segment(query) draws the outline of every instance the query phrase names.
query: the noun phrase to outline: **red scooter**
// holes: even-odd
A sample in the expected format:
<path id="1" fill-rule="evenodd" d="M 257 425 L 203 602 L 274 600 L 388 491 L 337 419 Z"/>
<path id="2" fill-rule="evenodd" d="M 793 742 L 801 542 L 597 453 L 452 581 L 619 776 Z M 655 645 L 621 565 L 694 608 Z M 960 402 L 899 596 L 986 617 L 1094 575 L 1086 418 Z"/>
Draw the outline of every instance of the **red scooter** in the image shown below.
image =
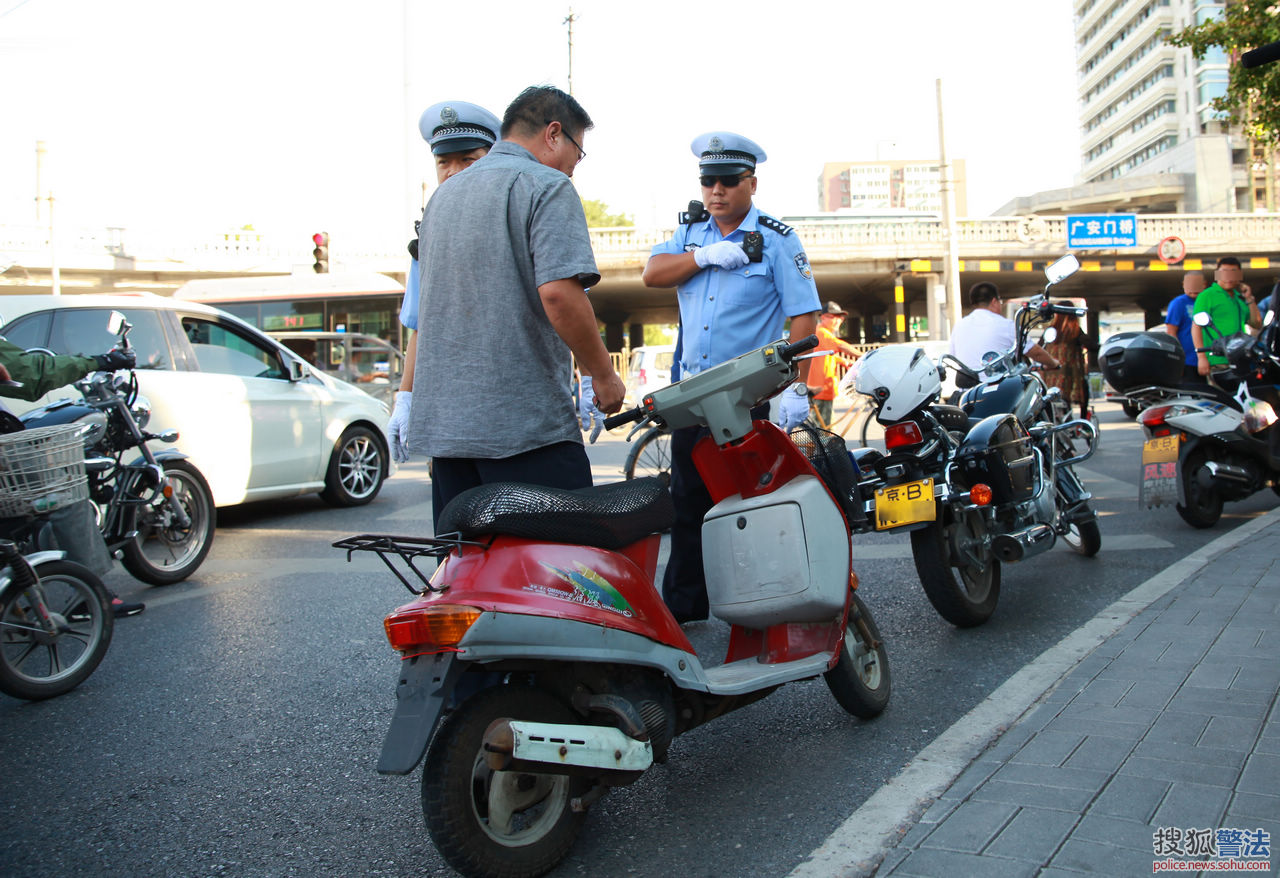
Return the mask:
<path id="1" fill-rule="evenodd" d="M 885 708 L 891 691 L 887 656 L 871 614 L 856 594 L 848 519 L 857 514 L 855 470 L 839 436 L 814 432 L 784 433 L 770 422 L 750 419 L 751 409 L 796 381 L 797 356 L 817 345 L 813 335 L 795 344 L 773 343 L 645 396 L 639 407 L 609 418 L 606 426 L 653 421 L 673 429 L 702 424 L 710 429 L 693 454 L 715 503 L 703 524 L 704 562 L 711 613 L 732 625 L 727 655 L 721 665 L 706 665 L 665 606 L 655 585 L 661 532 L 670 527 L 675 511 L 664 481 L 651 477 L 570 492 L 517 483 L 488 484 L 459 495 L 444 509 L 435 538 L 360 535 L 333 544 L 340 549 L 375 551 L 416 597 L 383 621 L 390 645 L 402 655 L 396 708 L 377 768 L 380 773 L 408 774 L 426 754 L 421 793 L 426 823 L 436 847 L 455 869 L 467 876 L 540 876 L 551 869 L 570 851 L 591 804 L 611 787 L 633 783 L 654 762 L 664 762 L 674 736 L 761 698 L 783 684 L 823 675 L 837 701 L 853 715 L 871 719 Z M 430 578 L 416 564 L 425 555 L 440 561 Z"/>

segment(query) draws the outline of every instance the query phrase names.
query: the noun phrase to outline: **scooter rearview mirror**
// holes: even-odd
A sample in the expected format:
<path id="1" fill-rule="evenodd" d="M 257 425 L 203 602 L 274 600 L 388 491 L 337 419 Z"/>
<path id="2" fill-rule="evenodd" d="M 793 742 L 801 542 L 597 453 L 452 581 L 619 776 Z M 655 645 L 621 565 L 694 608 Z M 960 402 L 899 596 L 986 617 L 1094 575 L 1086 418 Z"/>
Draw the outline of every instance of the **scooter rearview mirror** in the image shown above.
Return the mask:
<path id="1" fill-rule="evenodd" d="M 1050 285 L 1056 284 L 1076 273 L 1081 267 L 1078 259 L 1073 253 L 1069 253 L 1045 268 L 1045 273 Z"/>
<path id="2" fill-rule="evenodd" d="M 113 335 L 118 335 L 125 320 L 124 316 L 121 312 L 113 310 L 109 315 L 108 324 L 108 332 Z"/>
<path id="3" fill-rule="evenodd" d="M 1210 315 L 1206 312 L 1198 312 L 1193 317 L 1193 323 L 1202 327 L 1207 327 L 1211 322 Z"/>

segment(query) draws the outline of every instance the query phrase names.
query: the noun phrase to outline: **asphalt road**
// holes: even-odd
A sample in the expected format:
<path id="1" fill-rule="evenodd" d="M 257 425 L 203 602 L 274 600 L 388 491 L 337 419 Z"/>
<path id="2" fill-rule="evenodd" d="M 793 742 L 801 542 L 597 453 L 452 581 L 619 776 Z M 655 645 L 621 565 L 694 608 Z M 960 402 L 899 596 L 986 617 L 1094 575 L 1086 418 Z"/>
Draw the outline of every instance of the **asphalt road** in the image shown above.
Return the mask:
<path id="1" fill-rule="evenodd" d="M 373 557 L 349 562 L 329 542 L 356 532 L 424 533 L 430 516 L 424 463 L 412 463 L 391 479 L 374 505 L 356 510 L 331 510 L 315 497 L 222 510 L 215 545 L 204 567 L 189 582 L 146 589 L 120 571 L 107 579 L 111 588 L 149 604 L 144 615 L 119 621 L 111 650 L 96 673 L 75 691 L 48 702 L 31 704 L 0 696 L 0 874 L 25 876 L 102 875 L 116 876 L 449 875 L 421 824 L 419 776 L 381 778 L 373 769 L 393 705 L 396 658 L 382 636 L 381 617 L 410 596 Z M 638 784 L 613 791 L 594 807 L 582 837 L 556 876 L 785 876 L 855 809 L 932 740 L 1022 666 L 1137 584 L 1234 525 L 1277 504 L 1271 491 L 1232 505 L 1215 530 L 1193 531 L 1172 510 L 1140 511 L 1135 496 L 1141 431 L 1112 406 L 1102 405 L 1103 450 L 1080 468 L 1102 514 L 1103 549 L 1096 559 L 1079 558 L 1064 546 L 1005 569 L 1000 608 L 986 626 L 961 632 L 940 619 L 922 594 L 904 537 L 859 537 L 854 552 L 864 596 L 888 644 L 894 686 L 890 707 L 875 721 L 859 721 L 842 712 L 820 680 L 796 685 L 676 739 L 667 764 L 655 766 Z M 618 437 L 591 448 L 598 482 L 616 479 L 627 447 Z M 728 628 L 714 621 L 688 628 L 700 648 L 723 649 Z"/>

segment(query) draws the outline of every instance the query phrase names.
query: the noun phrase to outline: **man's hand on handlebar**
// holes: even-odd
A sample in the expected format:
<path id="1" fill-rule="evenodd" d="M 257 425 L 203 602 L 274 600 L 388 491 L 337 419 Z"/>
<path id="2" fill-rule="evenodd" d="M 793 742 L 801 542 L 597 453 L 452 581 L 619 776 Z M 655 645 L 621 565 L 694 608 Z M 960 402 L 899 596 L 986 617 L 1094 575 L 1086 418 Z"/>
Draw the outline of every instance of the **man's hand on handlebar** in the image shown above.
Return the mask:
<path id="1" fill-rule="evenodd" d="M 124 369 L 133 369 L 136 364 L 136 354 L 131 350 L 124 350 L 114 349 L 104 354 L 96 355 L 92 358 L 96 362 L 98 370 L 112 372 Z"/>
<path id="2" fill-rule="evenodd" d="M 601 377 L 593 377 L 592 388 L 595 395 L 596 405 L 603 413 L 610 414 L 617 412 L 621 409 L 626 386 L 616 372 L 610 371 L 609 375 Z"/>

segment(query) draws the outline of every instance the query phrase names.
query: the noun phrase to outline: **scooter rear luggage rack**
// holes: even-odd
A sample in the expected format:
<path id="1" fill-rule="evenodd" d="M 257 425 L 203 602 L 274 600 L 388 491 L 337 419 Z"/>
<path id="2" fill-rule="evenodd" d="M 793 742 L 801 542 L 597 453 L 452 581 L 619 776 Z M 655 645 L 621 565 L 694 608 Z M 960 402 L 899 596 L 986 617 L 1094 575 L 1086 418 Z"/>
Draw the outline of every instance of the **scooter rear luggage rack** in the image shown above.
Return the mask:
<path id="1" fill-rule="evenodd" d="M 485 547 L 486 543 L 462 539 L 456 532 L 432 537 L 415 537 L 369 534 L 354 535 L 332 543 L 333 548 L 346 549 L 348 562 L 353 551 L 368 551 L 376 553 L 396 577 L 412 594 L 419 595 L 427 591 L 443 591 L 430 585 L 430 577 L 415 566 L 414 559 L 423 556 L 441 559 L 457 548 L 463 546 Z M 424 589 L 416 589 L 390 560 L 389 555 L 398 556 L 423 585 Z"/>

